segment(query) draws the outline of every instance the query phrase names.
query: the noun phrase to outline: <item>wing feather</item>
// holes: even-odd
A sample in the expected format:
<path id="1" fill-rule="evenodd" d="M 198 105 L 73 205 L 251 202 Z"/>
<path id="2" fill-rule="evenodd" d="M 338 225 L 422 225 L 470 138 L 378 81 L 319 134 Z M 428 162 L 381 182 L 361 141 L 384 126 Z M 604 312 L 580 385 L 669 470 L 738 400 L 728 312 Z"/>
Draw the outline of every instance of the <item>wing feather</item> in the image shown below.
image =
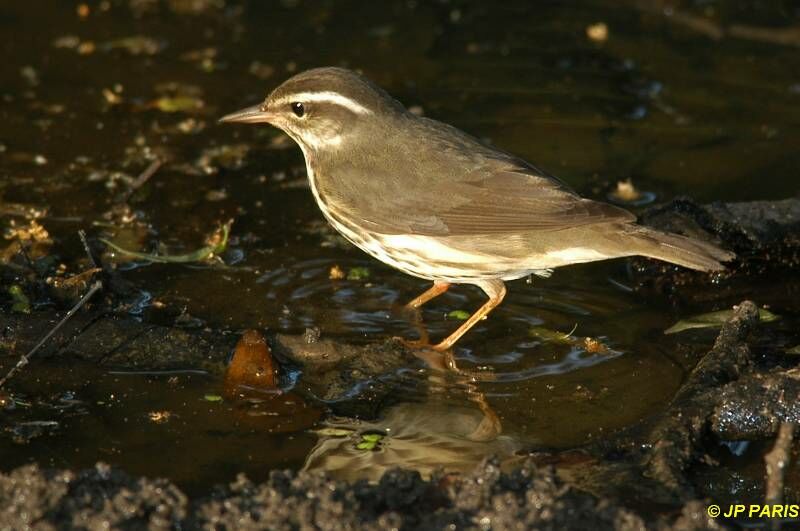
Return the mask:
<path id="1" fill-rule="evenodd" d="M 635 216 L 626 210 L 611 205 L 582 198 L 559 183 L 527 167 L 501 170 L 484 169 L 479 176 L 471 175 L 468 179 L 434 185 L 423 194 L 398 194 L 391 203 L 385 202 L 380 210 L 370 212 L 369 219 L 377 230 L 389 233 L 417 234 L 426 236 L 508 234 L 535 231 L 556 231 L 594 224 L 616 222 L 635 222 Z"/>
<path id="2" fill-rule="evenodd" d="M 558 231 L 586 225 L 616 222 L 626 223 L 635 221 L 635 216 L 623 209 L 604 203 L 583 199 L 557 178 L 518 158 L 486 145 L 452 126 L 424 118 L 410 117 L 399 129 L 397 141 L 389 146 L 383 143 L 367 142 L 359 148 L 360 157 L 349 156 L 337 161 L 328 177 L 337 181 L 320 182 L 322 195 L 331 197 L 348 219 L 369 230 L 389 234 L 415 234 L 427 236 L 516 234 L 533 231 Z M 372 160 L 381 160 L 383 164 L 377 167 Z"/>

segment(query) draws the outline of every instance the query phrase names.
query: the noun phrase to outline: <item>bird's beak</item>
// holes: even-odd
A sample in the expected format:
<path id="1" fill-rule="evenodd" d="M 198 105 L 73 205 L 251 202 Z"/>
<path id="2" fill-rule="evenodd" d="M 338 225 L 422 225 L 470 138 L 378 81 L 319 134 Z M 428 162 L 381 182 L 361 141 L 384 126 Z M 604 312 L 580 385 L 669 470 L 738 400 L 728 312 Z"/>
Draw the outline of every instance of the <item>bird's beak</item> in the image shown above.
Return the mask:
<path id="1" fill-rule="evenodd" d="M 273 113 L 263 110 L 261 103 L 226 115 L 219 119 L 219 122 L 224 123 L 270 123 L 273 117 Z"/>

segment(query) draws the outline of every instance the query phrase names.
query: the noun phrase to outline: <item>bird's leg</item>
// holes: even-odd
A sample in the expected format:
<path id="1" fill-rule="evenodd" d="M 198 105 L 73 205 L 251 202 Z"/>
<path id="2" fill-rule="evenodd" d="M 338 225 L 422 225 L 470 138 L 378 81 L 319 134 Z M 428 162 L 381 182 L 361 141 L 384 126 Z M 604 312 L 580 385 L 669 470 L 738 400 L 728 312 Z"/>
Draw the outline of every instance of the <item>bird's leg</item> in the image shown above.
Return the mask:
<path id="1" fill-rule="evenodd" d="M 441 281 L 434 281 L 433 285 L 429 289 L 405 305 L 407 309 L 417 309 L 434 298 L 444 293 L 449 289 L 450 285 L 449 283 Z"/>
<path id="2" fill-rule="evenodd" d="M 419 337 L 419 340 L 407 340 L 399 338 L 404 344 L 410 348 L 418 348 L 430 345 L 429 334 L 426 327 L 422 321 L 422 319 L 418 312 L 414 312 L 412 323 Z"/>
<path id="3" fill-rule="evenodd" d="M 420 335 L 420 339 L 416 340 L 408 340 L 398 337 L 397 339 L 409 348 L 416 349 L 425 348 L 430 346 L 429 338 L 427 330 L 422 322 L 421 315 L 417 310 L 424 304 L 447 291 L 451 287 L 449 283 L 441 281 L 434 281 L 433 285 L 423 293 L 405 305 L 404 310 L 413 311 L 415 327 Z"/>
<path id="4" fill-rule="evenodd" d="M 474 283 L 479 287 L 489 296 L 489 300 L 480 308 L 465 322 L 460 327 L 444 340 L 431 348 L 437 351 L 444 351 L 449 349 L 470 329 L 492 311 L 495 307 L 501 303 L 506 293 L 506 289 L 502 280 L 498 279 L 493 279 Z"/>

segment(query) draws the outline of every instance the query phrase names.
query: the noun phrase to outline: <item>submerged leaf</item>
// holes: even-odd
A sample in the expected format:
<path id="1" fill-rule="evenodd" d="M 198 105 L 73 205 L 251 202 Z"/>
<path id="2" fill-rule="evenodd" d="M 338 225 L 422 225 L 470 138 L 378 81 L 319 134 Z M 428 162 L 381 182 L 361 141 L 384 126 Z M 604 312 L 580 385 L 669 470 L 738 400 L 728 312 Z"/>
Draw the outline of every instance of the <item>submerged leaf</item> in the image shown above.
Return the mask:
<path id="1" fill-rule="evenodd" d="M 182 263 L 197 262 L 206 260 L 217 254 L 222 253 L 226 249 L 229 233 L 233 220 L 230 220 L 219 228 L 209 239 L 209 244 L 191 253 L 176 255 L 165 255 L 145 253 L 124 249 L 110 241 L 99 237 L 100 241 L 120 253 L 127 256 L 152 262 L 161 263 Z"/>
<path id="2" fill-rule="evenodd" d="M 569 334 L 553 330 L 543 327 L 533 327 L 529 329 L 529 335 L 534 338 L 538 339 L 545 342 L 551 342 L 563 344 L 570 344 L 574 343 L 574 338 Z"/>
<path id="3" fill-rule="evenodd" d="M 211 402 L 218 402 L 223 400 L 223 397 L 219 395 L 210 394 L 206 394 L 205 396 L 204 394 L 204 400 Z"/>
<path id="4" fill-rule="evenodd" d="M 733 316 L 734 310 L 730 309 L 707 313 L 691 317 L 681 320 L 671 327 L 664 331 L 664 334 L 672 334 L 691 329 L 712 328 L 719 328 Z M 759 318 L 761 322 L 770 322 L 778 320 L 780 317 L 772 313 L 765 309 L 759 308 Z"/>
<path id="5" fill-rule="evenodd" d="M 786 354 L 795 355 L 800 355 L 800 345 L 798 345 L 788 350 L 787 349 Z"/>
<path id="6" fill-rule="evenodd" d="M 368 268 L 364 267 L 352 267 L 348 272 L 347 276 L 347 280 L 363 280 L 369 278 L 370 272 Z"/>

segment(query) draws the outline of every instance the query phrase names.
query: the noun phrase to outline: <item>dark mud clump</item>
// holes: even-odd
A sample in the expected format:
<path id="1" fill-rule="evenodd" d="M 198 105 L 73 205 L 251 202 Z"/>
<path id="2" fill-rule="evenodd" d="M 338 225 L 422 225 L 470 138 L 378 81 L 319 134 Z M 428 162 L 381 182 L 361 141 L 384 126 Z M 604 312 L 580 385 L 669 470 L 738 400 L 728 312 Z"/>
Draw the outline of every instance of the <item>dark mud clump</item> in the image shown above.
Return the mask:
<path id="1" fill-rule="evenodd" d="M 779 201 L 758 201 L 742 203 L 715 203 L 708 205 L 701 205 L 688 198 L 677 198 L 663 205 L 650 208 L 639 217 L 641 223 L 663 230 L 681 234 L 712 242 L 737 254 L 736 259 L 727 265 L 727 271 L 716 274 L 716 281 L 727 281 L 739 291 L 747 290 L 747 286 L 736 286 L 744 282 L 762 284 L 764 279 L 780 276 L 797 279 L 800 268 L 800 199 L 787 199 Z M 694 272 L 662 262 L 635 257 L 632 270 L 636 287 L 640 290 L 654 290 L 664 293 L 679 291 L 682 286 L 699 286 L 707 284 L 708 278 L 706 274 Z"/>

